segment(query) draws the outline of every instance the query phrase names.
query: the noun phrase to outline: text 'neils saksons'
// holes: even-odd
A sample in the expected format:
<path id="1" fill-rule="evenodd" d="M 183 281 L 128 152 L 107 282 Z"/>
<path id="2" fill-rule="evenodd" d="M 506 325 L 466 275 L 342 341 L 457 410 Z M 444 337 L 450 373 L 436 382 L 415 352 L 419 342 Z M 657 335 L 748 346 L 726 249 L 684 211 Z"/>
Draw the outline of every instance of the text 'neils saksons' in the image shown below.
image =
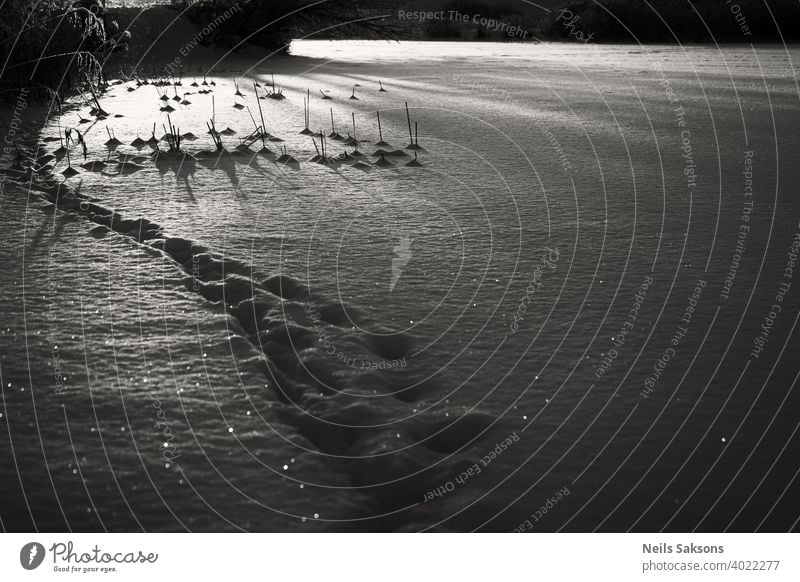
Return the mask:
<path id="1" fill-rule="evenodd" d="M 700 545 L 690 544 L 686 545 L 678 544 L 674 546 L 666 543 L 658 544 L 643 544 L 643 553 L 677 553 L 681 554 L 694 553 L 724 553 L 724 547 L 720 545 Z"/>

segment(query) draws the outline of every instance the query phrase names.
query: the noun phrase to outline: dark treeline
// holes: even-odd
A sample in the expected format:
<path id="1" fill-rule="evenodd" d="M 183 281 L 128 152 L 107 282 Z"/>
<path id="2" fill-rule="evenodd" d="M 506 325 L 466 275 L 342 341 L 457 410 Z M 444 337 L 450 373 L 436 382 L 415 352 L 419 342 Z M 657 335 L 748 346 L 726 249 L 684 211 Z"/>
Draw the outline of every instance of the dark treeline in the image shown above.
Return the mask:
<path id="1" fill-rule="evenodd" d="M 690 3 L 685 0 L 650 0 L 649 4 L 642 0 L 604 0 L 601 7 L 590 0 L 567 4 L 562 11 L 556 12 L 541 30 L 544 38 L 573 40 L 577 31 L 594 35 L 592 40 L 598 42 L 686 43 L 727 42 L 782 42 L 800 42 L 800 4 L 795 0 L 694 0 Z"/>
<path id="2" fill-rule="evenodd" d="M 521 2 L 491 2 L 487 0 L 453 0 L 435 5 L 438 18 L 420 19 L 401 17 L 401 11 L 421 9 L 403 0 L 331 0 L 321 3 L 314 0 L 287 0 L 280 2 L 257 0 L 241 3 L 237 0 L 182 0 L 193 20 L 202 26 L 216 21 L 216 27 L 231 45 L 241 39 L 272 47 L 284 46 L 291 38 L 381 38 L 385 39 L 527 41 L 543 40 L 586 41 L 604 43 L 634 42 L 651 43 L 749 42 L 781 42 L 781 34 L 786 42 L 800 41 L 800 2 L 792 0 L 678 0 L 594 0 L 565 1 L 563 8 L 547 12 L 521 8 Z M 486 18 L 503 25 L 487 26 Z M 233 16 L 219 18 L 234 7 Z M 379 19 L 372 19 L 378 15 L 390 15 Z"/>
<path id="3" fill-rule="evenodd" d="M 405 24 L 404 31 L 415 38 L 435 40 L 537 40 L 612 43 L 631 43 L 780 42 L 800 42 L 800 2 L 793 0 L 705 0 L 653 0 L 648 3 L 643 0 L 613 0 L 565 2 L 563 7 L 549 13 L 531 14 L 477 0 L 457 0 L 441 5 L 445 18 Z M 452 11 L 496 19 L 510 26 L 495 31 L 474 21 L 451 18 Z M 528 34 L 508 33 L 509 27 L 521 28 Z"/>

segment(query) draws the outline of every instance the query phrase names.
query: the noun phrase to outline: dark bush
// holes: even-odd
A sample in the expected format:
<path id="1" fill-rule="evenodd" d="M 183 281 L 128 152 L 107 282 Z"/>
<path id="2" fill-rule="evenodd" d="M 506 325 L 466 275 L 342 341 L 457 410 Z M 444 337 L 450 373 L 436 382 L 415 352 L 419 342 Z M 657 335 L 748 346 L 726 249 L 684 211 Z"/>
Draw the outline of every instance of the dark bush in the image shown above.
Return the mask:
<path id="1" fill-rule="evenodd" d="M 95 84 L 100 83 L 101 71 L 94 52 L 103 47 L 106 39 L 102 21 L 92 12 L 83 7 L 77 8 L 62 0 L 6 0 L 0 25 L 0 63 L 5 63 L 0 72 L 0 99 L 12 94 L 22 87 L 29 87 L 35 94 L 54 90 L 61 93 L 66 93 L 88 82 Z"/>

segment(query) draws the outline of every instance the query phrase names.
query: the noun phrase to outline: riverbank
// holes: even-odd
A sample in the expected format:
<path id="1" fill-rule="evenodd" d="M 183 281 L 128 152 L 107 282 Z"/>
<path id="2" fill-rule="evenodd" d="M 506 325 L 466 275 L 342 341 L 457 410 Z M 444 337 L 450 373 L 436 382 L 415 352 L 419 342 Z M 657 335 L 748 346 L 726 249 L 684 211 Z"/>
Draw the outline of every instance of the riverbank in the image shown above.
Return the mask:
<path id="1" fill-rule="evenodd" d="M 55 232 L 66 222 L 79 226 L 84 238 L 129 248 L 144 265 L 148 259 L 167 271 L 169 293 L 195 302 L 204 322 L 221 311 L 233 361 L 213 368 L 218 382 L 225 383 L 248 370 L 251 399 L 261 401 L 244 415 L 235 393 L 223 405 L 233 408 L 222 432 L 237 440 L 259 431 L 250 416 L 270 419 L 299 450 L 279 454 L 281 462 L 308 452 L 316 457 L 305 464 L 303 484 L 314 485 L 313 475 L 324 475 L 325 482 L 353 488 L 323 510 L 327 519 L 374 519 L 373 528 L 394 529 L 404 525 L 391 514 L 415 502 L 445 478 L 445 468 L 462 467 L 465 461 L 454 454 L 492 428 L 491 416 L 472 411 L 408 413 L 413 402 L 423 397 L 421 372 L 410 360 L 412 338 L 382 320 L 315 290 L 296 274 L 286 275 L 280 265 L 257 264 L 222 244 L 175 223 L 164 203 L 154 203 L 150 192 L 166 184 L 165 196 L 189 196 L 173 208 L 180 216 L 190 211 L 203 191 L 224 199 L 244 180 L 264 172 L 266 182 L 250 183 L 242 192 L 285 186 L 290 181 L 336 180 L 344 175 L 354 182 L 369 171 L 385 172 L 378 181 L 401 183 L 405 172 L 416 172 L 433 152 L 410 143 L 410 117 L 385 119 L 382 129 L 375 124 L 375 98 L 399 108 L 402 90 L 384 89 L 376 78 L 359 84 L 358 99 L 337 80 L 335 87 L 314 83 L 314 103 L 309 103 L 304 131 L 297 103 L 310 93 L 302 74 L 307 59 L 280 57 L 276 76 L 262 67 L 239 86 L 236 75 L 216 74 L 207 78 L 110 80 L 109 88 L 92 105 L 73 100 L 58 118 L 48 118 L 38 140 L 14 174 L 20 186 L 30 185 L 28 202 L 52 217 Z M 54 392 L 45 397 L 45 409 L 63 399 L 87 410 L 87 380 L 60 372 L 74 363 L 73 341 L 54 339 L 49 347 L 57 345 L 59 377 Z M 169 432 L 159 433 L 170 455 L 156 457 L 168 470 L 177 465 L 184 470 L 199 460 L 174 426 L 178 404 L 155 392 Z M 339 121 L 342 134 L 313 133 L 320 122 L 318 102 L 334 101 L 323 109 Z M 343 357 L 333 358 L 319 346 L 318 331 L 311 319 L 312 301 L 319 321 Z M 169 349 L 192 362 L 192 322 L 181 322 L 182 346 Z M 104 351 L 106 337 L 101 330 L 80 333 L 92 354 Z M 55 269 L 66 271 L 95 270 L 82 251 Z M 114 192 L 135 192 L 139 208 L 123 208 L 108 195 Z M 5 373 L 12 386 L 26 381 L 18 361 L 8 363 Z M 135 333 L 118 331 L 133 321 L 124 316 L 115 329 L 117 341 L 135 341 Z M 201 423 L 214 422 L 213 402 L 200 397 L 206 410 Z M 52 265 L 33 261 L 37 271 L 58 279 Z M 27 389 L 41 392 L 48 380 L 30 377 Z M 34 320 L 30 305 L 23 294 L 21 321 Z M 105 377 L 100 386 L 123 384 L 119 390 L 131 388 L 129 381 Z M 163 383 L 170 382 L 161 363 L 149 373 Z M 121 285 L 130 292 L 126 261 L 120 261 Z M 399 147 L 383 153 L 378 138 L 385 136 Z M 36 255 L 22 245 L 18 262 L 24 264 Z M 267 126 L 256 127 L 257 138 L 249 139 L 255 119 L 248 108 Z M 187 380 L 189 367 L 175 373 L 181 386 Z M 134 373 L 114 352 L 115 366 Z M 67 308 L 73 329 L 80 315 Z M 326 155 L 327 137 L 337 150 Z M 14 288 L 7 294 L 18 304 L 19 294 Z M 235 221 L 238 226 L 249 225 L 244 215 Z M 133 454 L 122 445 L 116 449 L 125 456 Z M 32 287 L 23 270 L 23 289 Z M 370 362 L 369 366 L 352 367 L 353 361 Z M 290 216 L 285 208 L 273 218 Z M 313 155 L 319 142 L 323 155 Z M 39 233 L 44 226 L 33 216 Z M 294 253 L 302 244 L 288 244 Z M 284 503 L 297 504 L 292 495 Z M 181 320 L 178 309 L 169 312 Z"/>

